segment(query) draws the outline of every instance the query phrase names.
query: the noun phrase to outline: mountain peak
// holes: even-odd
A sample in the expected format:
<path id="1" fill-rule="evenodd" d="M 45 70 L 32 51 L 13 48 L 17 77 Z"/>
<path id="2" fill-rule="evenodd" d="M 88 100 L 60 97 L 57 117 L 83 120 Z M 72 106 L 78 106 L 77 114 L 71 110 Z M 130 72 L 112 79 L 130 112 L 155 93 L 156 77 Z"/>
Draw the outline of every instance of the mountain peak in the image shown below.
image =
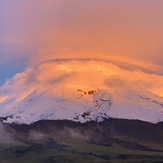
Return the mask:
<path id="1" fill-rule="evenodd" d="M 142 74 L 148 76 L 152 81 L 154 76 L 150 76 L 141 71 L 131 72 L 127 69 L 122 68 L 112 64 L 101 61 L 62 61 L 58 62 L 51 62 L 39 64 L 38 66 L 28 69 L 24 72 L 18 74 L 13 78 L 7 81 L 0 89 L 0 116 L 5 123 L 21 123 L 30 124 L 40 120 L 70 120 L 83 123 L 89 121 L 96 121 L 100 122 L 111 117 L 111 118 L 134 119 L 155 123 L 163 121 L 163 98 L 160 96 L 154 93 L 158 89 L 148 89 L 144 82 L 144 78 L 140 79 Z M 124 71 L 129 75 L 124 76 Z M 134 84 L 139 82 L 136 86 Z"/>

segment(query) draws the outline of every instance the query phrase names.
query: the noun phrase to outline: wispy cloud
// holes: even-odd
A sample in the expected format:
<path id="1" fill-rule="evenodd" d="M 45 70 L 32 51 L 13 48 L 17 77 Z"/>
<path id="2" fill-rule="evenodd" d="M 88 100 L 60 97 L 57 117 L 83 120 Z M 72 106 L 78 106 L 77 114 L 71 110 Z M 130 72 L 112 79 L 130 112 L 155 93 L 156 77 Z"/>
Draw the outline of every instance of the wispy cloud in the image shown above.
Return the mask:
<path id="1" fill-rule="evenodd" d="M 8 144 L 15 143 L 16 142 L 14 138 L 14 132 L 13 134 L 11 133 L 12 131 L 10 128 L 10 132 L 7 131 L 4 125 L 4 123 L 3 125 L 0 121 L 0 144 Z"/>
<path id="2" fill-rule="evenodd" d="M 72 60 L 62 61 L 60 60 L 59 62 L 55 61 L 47 62 L 41 64 L 34 68 L 28 68 L 25 72 L 19 73 L 13 78 L 8 80 L 1 88 L 0 86 L 1 93 L 3 98 L 11 95 L 11 97 L 15 96 L 19 99 L 16 100 L 24 99 L 27 96 L 33 91 L 40 92 L 48 91 L 51 95 L 56 93 L 56 91 L 58 88 L 61 94 L 64 90 L 65 95 L 66 93 L 63 87 L 73 87 L 77 89 L 82 88 L 87 89 L 85 88 L 106 89 L 117 90 L 122 91 L 130 89 L 134 89 L 138 91 L 144 90 L 162 96 L 163 90 L 163 78 L 161 75 L 151 74 L 147 72 L 143 72 L 142 70 L 137 68 L 133 69 L 120 67 L 120 66 L 109 62 L 94 60 Z M 8 91 L 9 93 L 4 94 Z M 3 101 L 7 99 L 5 98 Z"/>

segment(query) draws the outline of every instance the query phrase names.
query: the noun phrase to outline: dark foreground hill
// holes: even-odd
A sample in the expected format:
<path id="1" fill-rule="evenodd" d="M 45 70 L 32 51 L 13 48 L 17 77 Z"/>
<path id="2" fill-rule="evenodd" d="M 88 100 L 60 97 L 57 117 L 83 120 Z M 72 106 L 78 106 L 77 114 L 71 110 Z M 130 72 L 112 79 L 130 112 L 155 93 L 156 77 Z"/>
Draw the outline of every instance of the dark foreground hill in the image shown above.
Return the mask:
<path id="1" fill-rule="evenodd" d="M 69 162 L 74 162 L 78 163 L 83 162 L 143 162 L 154 162 L 163 162 L 163 123 L 154 124 L 146 122 L 135 120 L 110 119 L 100 123 L 95 122 L 79 123 L 65 120 L 51 121 L 48 120 L 44 121 L 39 121 L 31 125 L 4 124 L 5 132 L 8 133 L 11 140 L 9 143 L 5 143 L 1 142 L 0 149 L 0 158 L 2 163 L 11 162 L 11 163 L 18 162 L 50 163 Z"/>

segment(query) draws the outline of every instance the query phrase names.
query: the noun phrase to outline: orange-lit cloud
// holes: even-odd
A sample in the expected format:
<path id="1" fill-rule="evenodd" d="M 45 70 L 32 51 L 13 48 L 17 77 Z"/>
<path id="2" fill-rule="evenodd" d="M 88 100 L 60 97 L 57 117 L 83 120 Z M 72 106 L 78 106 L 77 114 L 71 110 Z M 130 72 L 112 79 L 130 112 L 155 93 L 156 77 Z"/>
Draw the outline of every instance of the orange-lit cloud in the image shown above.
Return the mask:
<path id="1" fill-rule="evenodd" d="M 61 60 L 58 62 L 54 62 L 54 61 L 43 63 L 34 68 L 27 69 L 25 72 L 17 74 L 13 79 L 7 81 L 5 85 L 1 87 L 1 91 L 4 92 L 8 90 L 13 97 L 16 96 L 18 102 L 25 98 L 34 91 L 39 94 L 43 92 L 48 95 L 51 96 L 58 94 L 63 95 L 68 97 L 68 94 L 72 92 L 71 90 L 84 89 L 82 90 L 99 89 L 104 89 L 109 91 L 113 95 L 118 92 L 120 94 L 127 94 L 128 91 L 143 92 L 143 93 L 148 92 L 155 95 L 162 96 L 163 92 L 163 76 L 158 75 L 154 74 L 150 74 L 137 69 L 133 70 L 123 68 L 111 63 L 102 61 L 94 60 L 88 60 L 84 61 L 78 60 L 71 60 L 67 61 Z M 8 93 L 4 96 L 7 97 Z M 2 101 L 6 99 L 2 98 Z"/>
<path id="2" fill-rule="evenodd" d="M 0 103 L 1 103 L 7 99 L 9 97 L 7 96 L 0 96 Z"/>
<path id="3" fill-rule="evenodd" d="M 28 91 L 21 94 L 16 101 L 17 102 L 18 102 L 24 99 L 34 91 L 34 89 L 32 89 Z"/>

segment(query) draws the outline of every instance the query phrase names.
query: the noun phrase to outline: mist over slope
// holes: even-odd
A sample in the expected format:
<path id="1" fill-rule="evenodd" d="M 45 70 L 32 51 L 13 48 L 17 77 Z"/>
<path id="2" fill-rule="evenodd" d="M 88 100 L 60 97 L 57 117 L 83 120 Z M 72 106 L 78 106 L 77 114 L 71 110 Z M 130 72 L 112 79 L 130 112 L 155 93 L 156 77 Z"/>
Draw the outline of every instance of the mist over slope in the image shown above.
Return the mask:
<path id="1" fill-rule="evenodd" d="M 8 79 L 4 85 L 0 87 L 0 116 L 4 122 L 11 123 L 30 124 L 40 120 L 70 120 L 78 122 L 96 121 L 100 122 L 111 117 L 113 118 L 136 119 L 155 123 L 163 121 L 163 99 L 162 95 L 163 89 L 163 76 L 153 74 L 133 65 L 111 63 L 100 60 L 94 60 L 84 59 L 78 60 L 70 59 L 66 60 L 62 59 L 63 60 L 53 60 L 42 62 L 36 66 L 32 67 L 21 73 L 16 74 L 13 79 Z"/>

